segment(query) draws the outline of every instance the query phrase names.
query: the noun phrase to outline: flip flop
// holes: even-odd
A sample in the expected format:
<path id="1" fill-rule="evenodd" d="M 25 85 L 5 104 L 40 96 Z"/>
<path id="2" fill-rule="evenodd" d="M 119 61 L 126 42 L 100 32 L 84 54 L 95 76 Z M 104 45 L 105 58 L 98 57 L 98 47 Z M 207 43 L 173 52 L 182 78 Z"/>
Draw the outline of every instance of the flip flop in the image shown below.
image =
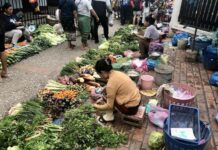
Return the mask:
<path id="1" fill-rule="evenodd" d="M 103 115 L 100 115 L 102 116 L 98 116 L 100 117 L 96 119 L 101 123 L 104 124 L 111 122 L 110 123 L 114 122 L 114 120 L 106 121 L 103 117 Z"/>

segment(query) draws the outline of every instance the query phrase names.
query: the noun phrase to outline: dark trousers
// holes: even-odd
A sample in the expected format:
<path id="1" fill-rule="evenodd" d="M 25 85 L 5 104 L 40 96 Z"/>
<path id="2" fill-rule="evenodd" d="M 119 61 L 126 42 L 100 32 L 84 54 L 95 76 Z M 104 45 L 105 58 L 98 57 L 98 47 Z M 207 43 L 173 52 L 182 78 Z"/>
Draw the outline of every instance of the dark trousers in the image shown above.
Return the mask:
<path id="1" fill-rule="evenodd" d="M 123 105 L 119 105 L 115 100 L 115 104 L 114 102 L 116 108 L 122 113 L 128 115 L 135 115 L 138 111 L 138 109 L 140 105 L 140 102 L 138 106 L 132 107 L 126 107 Z"/>
<path id="2" fill-rule="evenodd" d="M 149 55 L 148 53 L 149 49 L 149 42 L 143 39 L 140 39 L 139 42 L 139 47 L 142 59 L 143 58 L 147 58 Z"/>
<path id="3" fill-rule="evenodd" d="M 129 6 L 121 6 L 120 11 L 121 21 L 121 25 L 124 25 L 126 23 L 131 23 L 132 21 L 133 14 L 131 13 L 133 13 L 131 7 Z"/>
<path id="4" fill-rule="evenodd" d="M 104 16 L 99 16 L 99 22 L 96 21 L 96 19 L 94 19 L 94 30 L 93 34 L 94 32 L 94 37 L 96 42 L 99 42 L 98 32 L 98 28 L 101 23 L 102 26 L 104 31 L 104 35 L 106 39 L 110 38 L 108 37 L 109 29 L 108 21 L 108 17 Z"/>

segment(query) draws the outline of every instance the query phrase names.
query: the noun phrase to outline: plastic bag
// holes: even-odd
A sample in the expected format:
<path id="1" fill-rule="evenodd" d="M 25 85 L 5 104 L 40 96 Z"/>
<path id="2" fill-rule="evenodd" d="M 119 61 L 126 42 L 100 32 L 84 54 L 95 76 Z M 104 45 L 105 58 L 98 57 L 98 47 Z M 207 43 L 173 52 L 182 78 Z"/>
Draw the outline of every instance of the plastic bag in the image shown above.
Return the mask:
<path id="1" fill-rule="evenodd" d="M 215 118 L 218 124 L 218 113 L 217 113 Z"/>
<path id="2" fill-rule="evenodd" d="M 147 60 L 148 59 L 142 60 L 136 59 L 132 61 L 131 66 L 133 68 L 138 72 L 142 72 L 140 73 L 148 71 Z"/>
<path id="3" fill-rule="evenodd" d="M 124 52 L 124 56 L 127 57 L 132 57 L 133 53 L 134 55 L 133 51 L 129 50 L 125 51 Z"/>
<path id="4" fill-rule="evenodd" d="M 167 66 L 169 59 L 169 55 L 165 54 L 163 54 L 162 56 L 161 54 L 160 61 L 162 64 L 166 64 Z"/>
<path id="5" fill-rule="evenodd" d="M 147 62 L 148 70 L 154 70 L 154 68 L 155 68 L 158 63 L 159 65 L 159 61 L 158 60 L 148 59 Z"/>
<path id="6" fill-rule="evenodd" d="M 151 42 L 149 45 L 149 54 L 153 53 L 154 52 L 163 53 L 164 50 L 163 45 L 163 44 L 156 42 Z"/>
<path id="7" fill-rule="evenodd" d="M 148 114 L 149 120 L 154 124 L 161 128 L 163 128 L 165 119 L 167 118 L 169 113 L 167 109 L 164 109 L 158 106 L 152 106 L 151 104 L 150 108 L 150 112 Z"/>
<path id="8" fill-rule="evenodd" d="M 172 39 L 172 44 L 173 46 L 177 46 L 178 40 L 181 39 L 188 39 L 189 38 L 189 34 L 186 32 L 182 32 L 180 33 L 174 34 L 173 38 Z"/>
<path id="9" fill-rule="evenodd" d="M 161 148 L 163 146 L 164 142 L 164 138 L 163 133 L 158 132 L 154 131 L 152 132 L 151 133 L 148 139 L 148 146 L 151 148 Z"/>
<path id="10" fill-rule="evenodd" d="M 218 72 L 216 72 L 212 74 L 209 80 L 209 82 L 211 85 L 218 86 Z"/>
<path id="11" fill-rule="evenodd" d="M 91 97 L 93 100 L 97 100 L 101 98 L 103 98 L 104 94 L 103 96 L 103 92 L 104 88 L 94 88 L 96 89 L 92 89 L 91 93 Z"/>
<path id="12" fill-rule="evenodd" d="M 112 26 L 113 26 L 114 22 L 113 14 L 110 14 L 109 17 L 109 25 Z"/>

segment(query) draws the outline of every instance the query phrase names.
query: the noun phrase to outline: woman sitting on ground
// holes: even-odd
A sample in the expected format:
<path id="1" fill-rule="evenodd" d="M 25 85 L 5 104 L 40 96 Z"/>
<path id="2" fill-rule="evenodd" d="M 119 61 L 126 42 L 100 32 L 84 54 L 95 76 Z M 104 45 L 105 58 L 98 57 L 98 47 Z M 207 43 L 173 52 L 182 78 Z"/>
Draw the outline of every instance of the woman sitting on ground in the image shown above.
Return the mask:
<path id="1" fill-rule="evenodd" d="M 106 114 L 100 117 L 98 121 L 104 122 L 113 121 L 114 119 L 113 111 L 115 106 L 121 113 L 128 115 L 135 115 L 137 112 L 140 105 L 141 97 L 139 90 L 134 82 L 125 74 L 121 72 L 113 70 L 112 67 L 111 61 L 108 57 L 107 59 L 102 59 L 96 62 L 95 69 L 100 76 L 101 77 L 106 80 L 107 80 L 106 91 L 106 102 L 103 104 L 94 104 L 94 108 L 101 110 L 105 110 Z"/>
<path id="2" fill-rule="evenodd" d="M 139 47 L 141 55 L 141 56 L 139 57 L 143 59 L 148 57 L 149 47 L 150 42 L 155 41 L 160 39 L 160 35 L 155 25 L 154 26 L 155 20 L 151 15 L 150 15 L 145 18 L 144 26 L 147 27 L 145 31 L 144 36 L 138 35 L 137 36 L 139 39 Z"/>
<path id="3" fill-rule="evenodd" d="M 18 47 L 17 44 L 18 41 L 21 37 L 23 35 L 22 30 L 18 29 L 17 28 L 17 27 L 22 26 L 22 22 L 19 20 L 17 16 L 13 14 L 13 8 L 11 4 L 9 3 L 5 3 L 3 7 L 2 8 L 3 12 L 2 16 L 1 16 L 4 22 L 5 26 L 5 36 L 11 38 L 12 38 L 12 44 L 14 48 Z M 32 39 L 28 39 L 26 40 L 30 40 Z M 29 36 L 28 38 L 30 38 Z"/>

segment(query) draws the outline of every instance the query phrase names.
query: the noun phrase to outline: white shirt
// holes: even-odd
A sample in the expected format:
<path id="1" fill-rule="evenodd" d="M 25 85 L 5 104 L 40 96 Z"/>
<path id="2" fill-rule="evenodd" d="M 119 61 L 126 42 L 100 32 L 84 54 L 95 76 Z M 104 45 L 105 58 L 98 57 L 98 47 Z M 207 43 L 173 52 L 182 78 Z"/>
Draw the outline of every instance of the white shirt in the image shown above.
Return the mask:
<path id="1" fill-rule="evenodd" d="M 154 25 L 150 25 L 150 26 L 146 28 L 144 36 L 146 38 L 154 40 L 158 40 L 160 35 L 159 34 L 159 33 L 155 26 Z"/>
<path id="2" fill-rule="evenodd" d="M 75 4 L 76 4 L 78 10 L 78 14 L 81 15 L 87 16 L 90 17 L 91 16 L 90 11 L 91 10 L 93 9 L 91 3 L 91 1 L 87 0 L 75 0 Z"/>

